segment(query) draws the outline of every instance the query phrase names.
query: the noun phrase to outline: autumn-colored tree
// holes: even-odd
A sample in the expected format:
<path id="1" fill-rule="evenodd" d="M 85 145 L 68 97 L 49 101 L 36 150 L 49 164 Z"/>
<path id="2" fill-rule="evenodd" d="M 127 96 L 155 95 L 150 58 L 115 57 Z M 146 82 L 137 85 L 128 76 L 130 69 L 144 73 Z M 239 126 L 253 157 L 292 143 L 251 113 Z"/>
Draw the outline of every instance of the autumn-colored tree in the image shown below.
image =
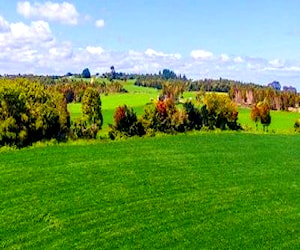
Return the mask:
<path id="1" fill-rule="evenodd" d="M 113 139 L 124 137 L 138 136 L 142 136 L 145 134 L 145 130 L 142 124 L 138 119 L 134 110 L 126 105 L 124 105 L 116 108 L 114 115 L 114 124 L 110 126 L 111 130 L 109 132 L 109 136 L 112 140 Z"/>
<path id="2" fill-rule="evenodd" d="M 270 106 L 266 100 L 262 101 L 264 102 L 260 102 L 254 105 L 252 108 L 250 116 L 252 120 L 256 123 L 256 130 L 258 126 L 257 122 L 258 124 L 259 120 L 260 122 L 263 126 L 263 131 L 268 131 L 268 126 L 269 126 L 271 122 L 270 107 Z"/>
<path id="3" fill-rule="evenodd" d="M 180 81 L 166 81 L 162 86 L 162 95 L 164 98 L 165 99 L 170 99 L 175 102 L 178 102 L 180 97 L 183 93 L 186 88 L 186 84 L 184 82 Z"/>
<path id="4" fill-rule="evenodd" d="M 265 102 L 259 103 L 258 107 L 260 112 L 260 119 L 261 123 L 263 126 L 263 130 L 268 132 L 268 126 L 269 126 L 271 122 L 270 110 L 270 106 L 267 102 L 263 101 Z"/>
<path id="5" fill-rule="evenodd" d="M 251 110 L 251 115 L 250 113 L 251 120 L 255 122 L 256 127 L 256 131 L 258 128 L 258 123 L 260 120 L 260 112 L 258 107 L 256 106 L 258 105 L 254 105 Z"/>

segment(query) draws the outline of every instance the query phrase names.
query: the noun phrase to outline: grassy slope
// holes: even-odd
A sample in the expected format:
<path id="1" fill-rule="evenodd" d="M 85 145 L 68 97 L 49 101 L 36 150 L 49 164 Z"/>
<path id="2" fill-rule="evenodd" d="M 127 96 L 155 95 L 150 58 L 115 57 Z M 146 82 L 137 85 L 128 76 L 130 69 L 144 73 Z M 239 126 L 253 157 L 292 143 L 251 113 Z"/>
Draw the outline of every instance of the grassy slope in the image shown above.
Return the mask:
<path id="1" fill-rule="evenodd" d="M 104 95 L 101 96 L 102 106 L 102 112 L 104 120 L 103 128 L 100 134 L 105 134 L 108 130 L 108 124 L 113 124 L 113 115 L 116 108 L 121 105 L 127 105 L 133 108 L 137 114 L 137 115 L 141 115 L 147 102 L 148 102 L 152 99 L 156 99 L 160 91 L 152 88 L 148 88 L 140 87 L 133 85 L 133 81 L 129 81 L 124 87 L 130 93 L 122 93 L 110 94 L 106 96 Z M 68 105 L 69 110 L 71 114 L 72 119 L 77 118 L 81 116 L 81 104 L 78 103 L 76 104 L 73 103 Z"/>
<path id="2" fill-rule="evenodd" d="M 277 248 L 299 249 L 300 245 L 300 170 L 298 153 L 300 149 L 300 136 L 223 133 L 221 134 L 184 135 L 156 138 L 148 138 L 89 145 L 67 145 L 28 149 L 0 154 L 0 201 L 0 247 L 11 249 L 52 249 L 71 248 L 82 249 L 109 248 L 168 248 L 172 247 L 194 249 L 204 248 L 229 249 L 271 249 Z"/>

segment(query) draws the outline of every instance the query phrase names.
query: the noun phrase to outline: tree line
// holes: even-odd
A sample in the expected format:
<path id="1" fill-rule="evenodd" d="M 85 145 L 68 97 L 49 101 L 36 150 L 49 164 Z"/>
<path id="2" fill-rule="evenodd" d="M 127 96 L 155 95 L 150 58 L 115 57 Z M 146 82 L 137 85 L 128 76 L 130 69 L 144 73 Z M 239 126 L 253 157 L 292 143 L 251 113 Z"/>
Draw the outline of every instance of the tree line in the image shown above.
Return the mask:
<path id="1" fill-rule="evenodd" d="M 258 103 L 263 101 L 267 101 L 269 105 L 271 110 L 282 110 L 287 111 L 290 107 L 294 108 L 299 107 L 300 101 L 300 96 L 298 93 L 290 91 L 280 91 L 273 88 L 269 87 L 262 88 L 249 85 L 236 84 L 232 86 L 229 92 L 230 98 L 237 103 L 244 106 L 252 106 Z"/>
<path id="2" fill-rule="evenodd" d="M 167 97 L 151 103 L 147 105 L 142 116 L 138 117 L 133 109 L 125 105 L 118 107 L 114 114 L 114 124 L 110 126 L 109 138 L 113 139 L 125 137 L 149 135 L 154 135 L 158 132 L 163 133 L 181 133 L 192 130 L 212 130 L 216 129 L 227 130 L 240 130 L 242 128 L 238 122 L 238 114 L 237 105 L 226 95 L 213 94 L 206 94 L 203 98 L 203 104 L 198 106 L 190 101 L 184 102 L 180 108 L 176 104 L 175 99 L 171 97 Z M 176 95 L 170 95 L 174 97 Z"/>
<path id="3" fill-rule="evenodd" d="M 64 141 L 68 139 L 87 138 L 96 138 L 97 132 L 101 128 L 103 120 L 101 110 L 101 102 L 100 95 L 96 89 L 92 87 L 86 88 L 82 100 L 82 109 L 83 117 L 71 123 L 70 115 L 67 109 L 67 103 L 65 98 L 61 92 L 50 89 L 36 81 L 31 81 L 27 79 L 21 79 L 0 79 L 0 146 L 15 146 L 19 148 L 27 146 L 39 141 L 49 140 L 54 139 L 58 141 Z"/>

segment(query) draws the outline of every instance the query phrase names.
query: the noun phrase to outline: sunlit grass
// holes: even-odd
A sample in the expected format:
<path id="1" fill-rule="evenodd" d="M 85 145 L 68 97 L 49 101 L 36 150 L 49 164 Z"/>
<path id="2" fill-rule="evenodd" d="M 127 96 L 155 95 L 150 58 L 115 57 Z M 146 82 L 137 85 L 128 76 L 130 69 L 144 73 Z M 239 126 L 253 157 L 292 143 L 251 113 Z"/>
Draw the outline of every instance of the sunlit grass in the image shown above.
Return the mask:
<path id="1" fill-rule="evenodd" d="M 0 182 L 1 186 L 0 199 L 0 249 L 111 249 L 115 248 L 158 249 L 298 249 L 300 245 L 300 174 L 300 169 L 298 153 L 300 149 L 300 135 L 262 135 L 224 132 L 226 133 L 211 133 L 125 140 L 116 142 L 101 142 L 88 145 L 71 145 L 67 144 L 0 153 Z"/>
<path id="2" fill-rule="evenodd" d="M 300 118 L 300 114 L 295 112 L 277 111 L 271 111 L 271 123 L 268 129 L 270 134 L 271 133 L 294 133 L 294 124 L 296 120 L 296 119 Z M 245 108 L 240 108 L 239 111 L 238 119 L 239 123 L 249 130 L 253 132 L 262 132 L 263 130 L 262 126 L 259 122 L 258 124 L 258 130 L 256 130 L 255 122 L 252 121 L 250 117 L 251 109 Z"/>

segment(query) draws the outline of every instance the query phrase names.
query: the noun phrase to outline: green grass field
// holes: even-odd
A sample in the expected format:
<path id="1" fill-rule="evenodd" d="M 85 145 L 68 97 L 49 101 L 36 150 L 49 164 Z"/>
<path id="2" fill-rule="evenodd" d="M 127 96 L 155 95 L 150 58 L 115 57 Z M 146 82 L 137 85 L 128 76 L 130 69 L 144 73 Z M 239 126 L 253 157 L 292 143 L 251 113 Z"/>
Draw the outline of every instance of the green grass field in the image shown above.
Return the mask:
<path id="1" fill-rule="evenodd" d="M 17 151 L 0 153 L 0 248 L 7 249 L 112 249 L 118 248 L 137 249 L 175 248 L 180 249 L 300 249 L 300 168 L 299 161 L 300 135 L 265 135 L 224 132 L 137 139 L 113 142 L 101 142 L 84 145 L 73 145 L 67 144 L 30 148 Z"/>

